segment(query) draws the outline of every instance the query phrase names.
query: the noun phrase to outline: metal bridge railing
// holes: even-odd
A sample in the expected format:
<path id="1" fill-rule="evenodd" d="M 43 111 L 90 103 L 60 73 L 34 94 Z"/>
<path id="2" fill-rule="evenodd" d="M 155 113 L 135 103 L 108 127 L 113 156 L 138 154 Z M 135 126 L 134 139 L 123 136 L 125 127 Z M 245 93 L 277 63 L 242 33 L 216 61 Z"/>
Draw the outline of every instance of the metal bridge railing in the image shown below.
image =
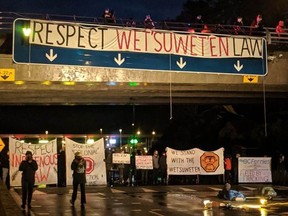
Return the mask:
<path id="1" fill-rule="evenodd" d="M 80 23 L 93 24 L 107 24 L 107 21 L 101 17 L 72 16 L 66 15 L 44 14 L 27 13 L 5 12 L 0 12 L 0 46 L 5 43 L 5 37 L 7 37 L 7 34 L 11 37 L 13 29 L 13 21 L 18 18 L 36 19 L 40 19 L 58 21 L 76 22 Z M 193 23 L 174 22 L 168 21 L 162 21 L 158 22 L 154 22 L 156 29 L 163 29 L 173 31 L 178 31 L 195 32 L 200 33 L 203 28 L 203 24 L 201 25 Z M 256 32 L 258 36 L 260 35 L 266 38 L 269 45 L 275 45 L 280 47 L 284 49 L 288 48 L 288 29 L 286 29 L 285 33 L 281 33 L 279 36 L 275 28 L 265 27 L 263 32 Z M 205 24 L 208 28 L 210 32 L 214 34 L 218 34 L 237 35 L 234 28 L 238 26 L 231 25 L 209 24 Z M 127 23 L 132 20 L 118 18 L 112 23 L 108 23 L 109 25 L 122 26 L 127 26 Z M 238 35 L 250 35 L 250 26 L 242 26 L 237 29 Z M 135 20 L 135 25 L 132 27 L 144 28 L 144 21 Z M 2 49 L 0 49 L 0 53 L 3 53 Z"/>

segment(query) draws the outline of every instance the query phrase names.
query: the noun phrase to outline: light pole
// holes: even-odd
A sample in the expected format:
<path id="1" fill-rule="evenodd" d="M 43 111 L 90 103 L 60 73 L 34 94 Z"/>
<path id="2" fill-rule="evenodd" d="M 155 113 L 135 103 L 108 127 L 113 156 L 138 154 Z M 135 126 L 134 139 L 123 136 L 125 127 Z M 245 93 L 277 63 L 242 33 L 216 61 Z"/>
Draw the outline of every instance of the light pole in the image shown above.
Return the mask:
<path id="1" fill-rule="evenodd" d="M 120 137 L 120 148 L 122 151 L 122 129 L 119 129 Z"/>

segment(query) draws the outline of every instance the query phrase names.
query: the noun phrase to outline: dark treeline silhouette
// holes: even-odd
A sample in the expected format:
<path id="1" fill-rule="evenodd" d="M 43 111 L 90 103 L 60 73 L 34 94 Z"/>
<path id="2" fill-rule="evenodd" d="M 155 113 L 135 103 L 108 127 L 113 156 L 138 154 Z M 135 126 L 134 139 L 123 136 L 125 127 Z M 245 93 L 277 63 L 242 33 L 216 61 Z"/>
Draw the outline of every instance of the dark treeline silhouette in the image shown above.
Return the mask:
<path id="1" fill-rule="evenodd" d="M 176 21 L 183 22 L 193 22 L 198 15 L 201 14 L 204 21 L 206 23 L 233 24 L 233 21 L 239 16 L 243 16 L 244 25 L 249 26 L 253 20 L 258 14 L 262 14 L 265 26 L 276 26 L 279 20 L 287 21 L 288 17 L 288 7 L 287 0 L 279 0 L 275 1 L 267 0 L 217 0 L 213 1 L 209 0 L 200 0 L 196 1 L 192 0 L 188 0 L 183 6 L 183 9 L 181 13 L 176 19 Z"/>

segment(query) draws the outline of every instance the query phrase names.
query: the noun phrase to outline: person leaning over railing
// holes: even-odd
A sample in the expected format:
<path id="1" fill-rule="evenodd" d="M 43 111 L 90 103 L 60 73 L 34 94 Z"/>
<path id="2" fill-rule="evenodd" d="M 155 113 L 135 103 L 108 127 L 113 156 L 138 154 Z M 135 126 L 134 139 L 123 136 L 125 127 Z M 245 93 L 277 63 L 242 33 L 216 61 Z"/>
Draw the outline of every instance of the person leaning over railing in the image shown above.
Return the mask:
<path id="1" fill-rule="evenodd" d="M 283 20 L 279 20 L 277 27 L 276 25 L 276 30 L 275 30 L 278 36 L 281 37 L 282 35 L 282 34 L 286 32 L 285 29 L 285 24 Z"/>

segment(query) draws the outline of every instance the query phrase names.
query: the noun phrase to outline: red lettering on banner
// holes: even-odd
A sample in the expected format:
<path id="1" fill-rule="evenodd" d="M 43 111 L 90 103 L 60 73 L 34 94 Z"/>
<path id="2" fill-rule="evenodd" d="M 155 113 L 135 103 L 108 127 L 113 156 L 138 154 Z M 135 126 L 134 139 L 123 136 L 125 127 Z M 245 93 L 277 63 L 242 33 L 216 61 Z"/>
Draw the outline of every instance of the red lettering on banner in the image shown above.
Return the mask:
<path id="1" fill-rule="evenodd" d="M 161 42 L 157 37 L 158 34 L 162 35 L 160 34 L 163 34 L 159 32 L 155 32 L 153 36 L 154 38 L 154 39 L 159 46 L 158 50 L 157 48 L 155 48 L 153 49 L 157 52 L 161 52 L 162 48 L 162 43 Z M 164 50 L 165 48 L 165 38 L 164 40 Z M 164 35 L 165 37 L 165 34 Z"/>
<path id="2" fill-rule="evenodd" d="M 137 31 L 134 31 L 134 50 L 137 51 L 141 51 L 141 49 L 137 48 L 137 45 L 140 41 L 141 40 L 137 38 Z"/>
<path id="3" fill-rule="evenodd" d="M 181 46 L 182 48 L 182 49 L 184 52 L 185 55 L 187 52 L 188 41 L 188 37 L 187 35 L 185 36 L 179 36 L 179 40 L 177 42 L 177 38 L 175 34 L 174 36 L 175 44 L 175 49 L 176 53 L 179 53 L 180 49 Z M 185 37 L 185 39 L 182 38 Z M 185 40 L 185 45 L 184 43 Z"/>
<path id="4" fill-rule="evenodd" d="M 168 34 L 163 34 L 163 40 L 164 46 L 164 50 L 169 53 L 170 51 L 171 53 L 172 47 L 172 42 L 173 38 L 172 37 L 172 33 L 169 33 L 169 38 L 170 40 L 168 44 L 170 44 L 170 46 L 171 47 L 167 48 L 166 41 L 166 35 Z"/>
<path id="5" fill-rule="evenodd" d="M 57 155 L 56 153 L 52 155 L 36 156 L 34 158 L 36 161 L 39 167 L 43 167 L 51 165 L 57 165 Z"/>
<path id="6" fill-rule="evenodd" d="M 49 167 L 45 170 L 47 170 L 47 173 L 45 173 L 43 169 L 38 169 L 36 173 L 35 174 L 35 178 L 36 182 L 39 182 L 48 181 L 48 179 L 51 167 Z"/>
<path id="7" fill-rule="evenodd" d="M 25 155 L 21 155 L 13 154 L 11 156 L 11 163 L 12 167 L 18 167 L 22 161 L 23 160 L 25 159 Z"/>
<path id="8" fill-rule="evenodd" d="M 197 54 L 193 52 L 194 48 L 195 46 L 196 48 L 196 44 L 193 43 L 194 40 L 192 40 L 196 38 L 197 40 L 197 36 L 191 35 L 190 38 L 191 43 L 190 41 L 191 45 L 190 51 L 191 49 L 190 55 L 195 56 L 197 56 Z"/>
<path id="9" fill-rule="evenodd" d="M 213 41 L 217 38 L 215 37 L 210 37 L 210 48 L 211 56 L 216 56 L 218 55 L 214 54 L 214 50 L 216 46 L 212 44 L 216 43 Z"/>
<path id="10" fill-rule="evenodd" d="M 118 29 L 116 29 L 117 35 L 117 40 L 119 49 L 129 49 L 130 42 L 131 38 L 131 32 L 133 31 L 129 31 L 129 36 L 126 35 L 127 32 L 125 31 L 120 31 L 120 33 Z M 122 47 L 125 46 L 124 48 Z"/>
<path id="11" fill-rule="evenodd" d="M 203 57 L 204 55 L 204 39 L 206 39 L 206 37 L 204 37 L 200 36 L 199 39 L 201 39 L 201 51 Z"/>

